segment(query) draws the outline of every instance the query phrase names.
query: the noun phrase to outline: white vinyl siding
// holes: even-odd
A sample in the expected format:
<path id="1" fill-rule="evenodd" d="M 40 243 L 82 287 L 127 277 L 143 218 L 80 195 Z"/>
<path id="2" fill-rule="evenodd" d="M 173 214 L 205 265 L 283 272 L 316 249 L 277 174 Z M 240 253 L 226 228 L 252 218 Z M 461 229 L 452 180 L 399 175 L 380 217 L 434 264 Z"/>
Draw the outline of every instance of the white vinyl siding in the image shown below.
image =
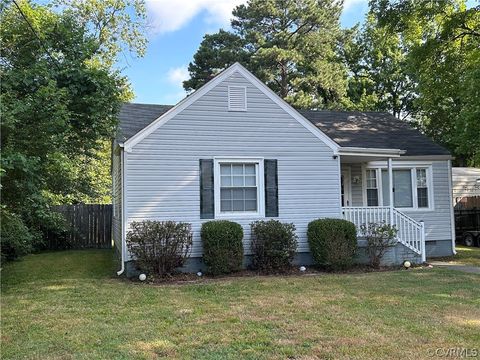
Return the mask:
<path id="1" fill-rule="evenodd" d="M 128 223 L 137 220 L 172 220 L 192 223 L 194 238 L 192 256 L 202 256 L 200 233 L 202 221 L 200 217 L 199 160 L 231 157 L 276 159 L 278 168 L 279 221 L 294 222 L 299 239 L 298 252 L 308 252 L 306 233 L 308 223 L 314 219 L 328 217 L 341 217 L 340 202 L 339 158 L 333 159 L 333 150 L 237 72 L 215 87 L 134 146 L 126 161 L 128 199 L 127 204 Z M 248 108 L 248 112 L 229 112 L 227 98 L 228 86 L 245 86 Z M 245 253 L 250 254 L 250 222 L 264 218 L 260 216 L 242 216 L 234 214 L 228 218 L 243 225 Z"/>

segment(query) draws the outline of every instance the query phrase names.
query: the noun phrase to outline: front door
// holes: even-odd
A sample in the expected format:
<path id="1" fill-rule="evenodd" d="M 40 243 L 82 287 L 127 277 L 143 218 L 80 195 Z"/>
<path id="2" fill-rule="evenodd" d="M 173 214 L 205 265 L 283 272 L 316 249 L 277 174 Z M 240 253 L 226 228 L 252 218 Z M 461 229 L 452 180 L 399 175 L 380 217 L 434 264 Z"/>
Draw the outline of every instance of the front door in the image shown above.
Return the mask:
<path id="1" fill-rule="evenodd" d="M 341 205 L 342 207 L 351 206 L 351 184 L 350 173 L 350 169 L 343 169 L 341 172 Z"/>

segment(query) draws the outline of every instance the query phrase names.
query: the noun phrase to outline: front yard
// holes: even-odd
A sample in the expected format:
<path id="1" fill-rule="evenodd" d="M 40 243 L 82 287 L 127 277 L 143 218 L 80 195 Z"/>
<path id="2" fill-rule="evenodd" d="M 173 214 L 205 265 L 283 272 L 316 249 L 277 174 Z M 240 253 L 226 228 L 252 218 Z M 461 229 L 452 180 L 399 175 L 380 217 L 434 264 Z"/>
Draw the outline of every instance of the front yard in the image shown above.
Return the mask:
<path id="1" fill-rule="evenodd" d="M 209 280 L 191 284 L 155 286 L 124 281 L 112 277 L 115 267 L 111 251 L 74 251 L 30 255 L 20 262 L 9 264 L 2 270 L 2 358 L 71 359 L 190 358 L 194 359 L 351 358 L 428 358 L 432 348 L 480 348 L 480 276 L 441 269 L 415 269 L 404 271 L 311 276 L 261 277 Z"/>
<path id="2" fill-rule="evenodd" d="M 442 260 L 454 265 L 460 264 L 476 266 L 480 267 L 480 248 L 476 247 L 458 246 L 456 248 L 457 253 L 455 256 L 447 257 L 441 259 Z"/>

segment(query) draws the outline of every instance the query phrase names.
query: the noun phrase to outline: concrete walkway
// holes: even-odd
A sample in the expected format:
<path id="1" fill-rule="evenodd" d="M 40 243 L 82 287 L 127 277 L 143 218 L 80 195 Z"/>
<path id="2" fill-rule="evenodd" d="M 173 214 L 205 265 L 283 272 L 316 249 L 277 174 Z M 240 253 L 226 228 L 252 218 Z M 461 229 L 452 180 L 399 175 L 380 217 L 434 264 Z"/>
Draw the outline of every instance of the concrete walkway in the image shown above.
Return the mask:
<path id="1" fill-rule="evenodd" d="M 470 265 L 458 264 L 454 264 L 446 262 L 438 261 L 433 261 L 428 263 L 434 266 L 443 267 L 448 269 L 460 271 L 468 273 L 480 274 L 480 267 Z"/>

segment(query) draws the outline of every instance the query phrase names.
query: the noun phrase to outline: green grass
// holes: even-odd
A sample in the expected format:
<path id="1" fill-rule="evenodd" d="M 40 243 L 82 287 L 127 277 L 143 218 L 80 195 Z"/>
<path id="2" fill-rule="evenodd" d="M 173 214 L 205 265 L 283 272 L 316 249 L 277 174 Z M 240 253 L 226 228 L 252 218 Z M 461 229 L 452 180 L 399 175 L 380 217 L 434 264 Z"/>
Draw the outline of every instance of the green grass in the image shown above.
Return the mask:
<path id="1" fill-rule="evenodd" d="M 457 244 L 456 248 L 457 254 L 453 256 L 449 257 L 439 258 L 433 260 L 439 260 L 446 261 L 452 264 L 458 264 L 471 265 L 480 267 L 480 247 L 474 247 L 458 246 Z"/>
<path id="2" fill-rule="evenodd" d="M 427 350 L 442 347 L 478 348 L 480 341 L 480 276 L 441 269 L 416 269 L 387 272 L 308 276 L 234 278 L 183 285 L 152 285 L 133 283 L 112 277 L 115 265 L 110 251 L 71 251 L 27 256 L 23 261 L 9 264 L 2 270 L 2 359 L 138 359 L 175 358 L 200 359 L 373 358 L 428 358 Z"/>

